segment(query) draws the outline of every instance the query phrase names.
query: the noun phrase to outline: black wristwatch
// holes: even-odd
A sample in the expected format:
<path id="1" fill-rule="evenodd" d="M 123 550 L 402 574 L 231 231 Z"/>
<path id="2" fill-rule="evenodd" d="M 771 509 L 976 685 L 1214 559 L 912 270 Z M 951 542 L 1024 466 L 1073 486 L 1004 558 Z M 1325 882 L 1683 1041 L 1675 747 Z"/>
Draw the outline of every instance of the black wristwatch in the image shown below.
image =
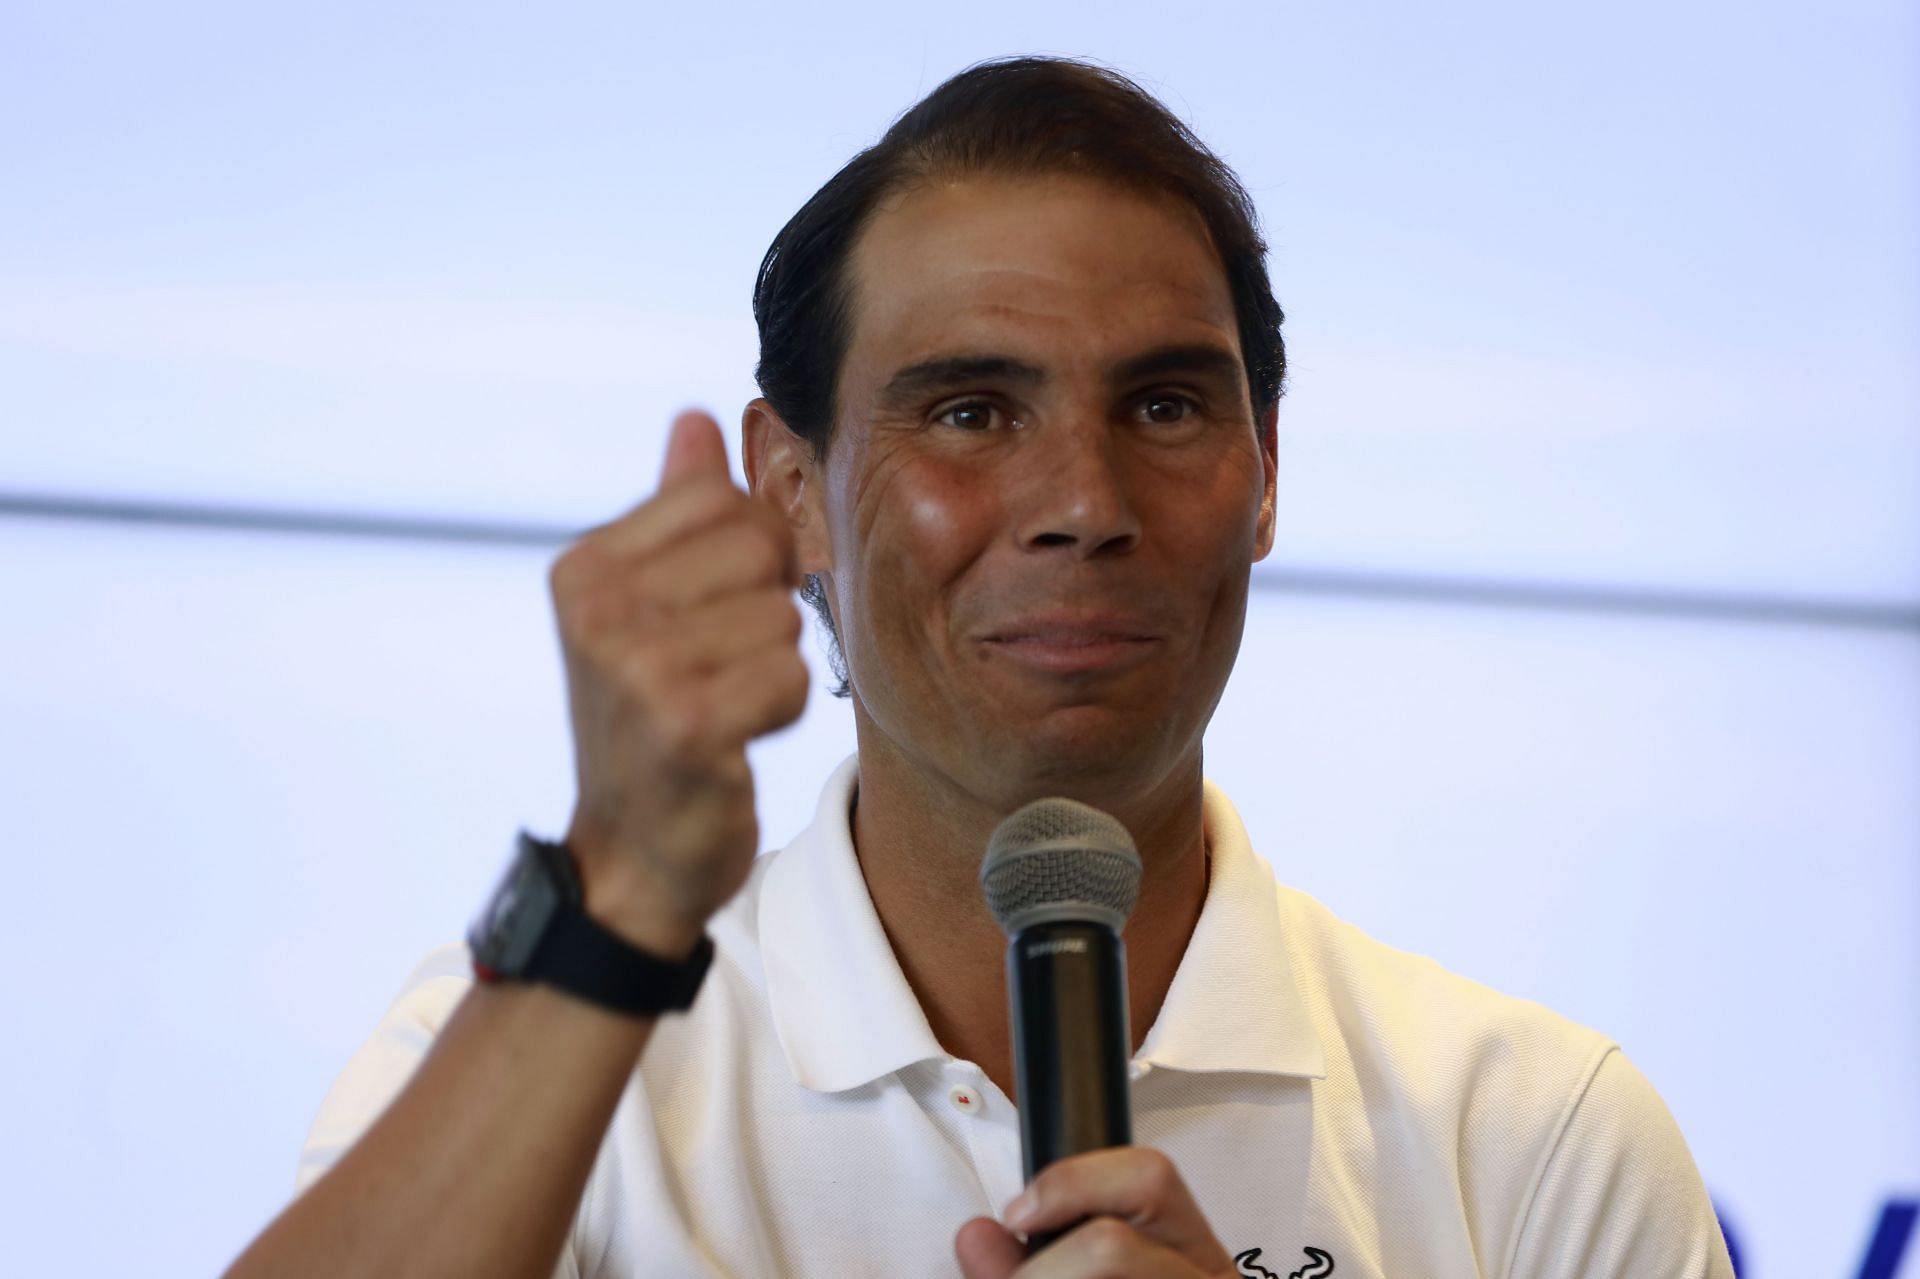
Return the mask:
<path id="1" fill-rule="evenodd" d="M 517 980 L 542 982 L 615 1011 L 648 1016 L 690 1007 L 714 955 L 711 939 L 704 936 L 689 956 L 678 962 L 663 960 L 639 949 L 586 915 L 581 884 L 573 856 L 565 844 L 541 840 L 523 831 L 519 834 L 516 855 L 490 902 L 468 933 L 475 975 L 483 983 Z"/>

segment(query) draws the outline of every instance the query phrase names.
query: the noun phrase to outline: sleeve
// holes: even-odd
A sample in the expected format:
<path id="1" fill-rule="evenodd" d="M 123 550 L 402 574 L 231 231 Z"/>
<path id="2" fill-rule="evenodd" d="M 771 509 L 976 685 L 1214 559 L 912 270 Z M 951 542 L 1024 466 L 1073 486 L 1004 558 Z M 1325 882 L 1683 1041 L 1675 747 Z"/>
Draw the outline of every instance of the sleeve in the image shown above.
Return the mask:
<path id="1" fill-rule="evenodd" d="M 433 1042 L 472 985 L 469 951 L 457 942 L 434 950 L 422 961 L 368 1039 L 361 1045 L 325 1096 L 300 1155 L 293 1194 L 298 1197 L 335 1164 L 396 1098 L 430 1049 Z M 553 1279 L 581 1279 L 571 1232 L 553 1273 Z"/>
<path id="2" fill-rule="evenodd" d="M 1543 1167 L 1516 1241 L 1509 1279 L 1638 1279 L 1649 1274 L 1688 1279 L 1734 1279 L 1734 1271 L 1710 1199 L 1679 1127 L 1651 1083 L 1616 1047 L 1601 1058 Z"/>

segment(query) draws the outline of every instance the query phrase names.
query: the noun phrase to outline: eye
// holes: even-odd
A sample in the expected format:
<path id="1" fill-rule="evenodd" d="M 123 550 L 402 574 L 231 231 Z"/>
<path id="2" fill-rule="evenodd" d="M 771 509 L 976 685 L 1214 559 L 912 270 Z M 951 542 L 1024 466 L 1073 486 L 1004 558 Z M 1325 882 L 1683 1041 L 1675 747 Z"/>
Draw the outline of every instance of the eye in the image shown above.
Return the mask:
<path id="1" fill-rule="evenodd" d="M 995 415 L 1000 413 L 999 407 L 991 401 L 976 399 L 958 402 L 949 406 L 933 419 L 967 432 L 978 432 L 990 429 Z"/>
<path id="2" fill-rule="evenodd" d="M 1149 422 L 1161 425 L 1174 425 L 1189 421 L 1201 407 L 1198 402 L 1187 396 L 1172 394 L 1156 394 L 1140 402 L 1149 411 Z M 1168 416 L 1154 413 L 1156 409 L 1165 410 L 1171 406 L 1179 406 L 1180 410 L 1176 416 Z"/>

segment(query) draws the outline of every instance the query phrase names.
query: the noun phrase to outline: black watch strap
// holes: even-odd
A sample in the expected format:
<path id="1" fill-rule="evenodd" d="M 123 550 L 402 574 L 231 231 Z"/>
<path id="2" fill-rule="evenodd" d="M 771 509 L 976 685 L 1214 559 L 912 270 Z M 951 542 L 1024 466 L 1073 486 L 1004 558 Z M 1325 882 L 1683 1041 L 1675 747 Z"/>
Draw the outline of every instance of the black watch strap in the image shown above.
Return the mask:
<path id="1" fill-rule="evenodd" d="M 528 981 L 541 982 L 617 1012 L 647 1016 L 690 1007 L 711 963 L 715 947 L 704 935 L 689 955 L 677 962 L 646 953 L 586 914 L 575 858 L 565 844 L 542 840 L 522 830 L 515 857 L 499 889 L 468 935 L 475 974 L 481 982 Z"/>
<path id="2" fill-rule="evenodd" d="M 533 958 L 529 976 L 616 1011 L 649 1014 L 690 1008 L 715 953 L 711 939 L 703 934 L 693 951 L 681 962 L 670 962 L 641 951 L 578 909 L 559 911 Z"/>

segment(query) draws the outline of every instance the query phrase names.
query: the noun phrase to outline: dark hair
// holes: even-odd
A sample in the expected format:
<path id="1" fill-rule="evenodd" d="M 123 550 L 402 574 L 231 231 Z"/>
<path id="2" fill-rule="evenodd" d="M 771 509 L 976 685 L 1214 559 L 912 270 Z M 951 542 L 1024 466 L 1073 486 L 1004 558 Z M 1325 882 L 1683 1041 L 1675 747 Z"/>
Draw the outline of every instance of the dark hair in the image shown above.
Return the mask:
<path id="1" fill-rule="evenodd" d="M 761 393 L 790 428 L 823 457 L 836 422 L 838 379 L 851 336 L 849 257 L 860 232 L 882 198 L 928 179 L 994 174 L 1076 173 L 1109 181 L 1130 190 L 1183 198 L 1199 212 L 1221 259 L 1230 288 L 1256 422 L 1280 399 L 1284 382 L 1283 313 L 1272 293 L 1254 207 L 1236 175 L 1157 100 L 1121 73 L 1088 62 L 1063 58 L 1017 57 L 977 63 L 949 79 L 897 119 L 877 143 L 860 152 L 811 197 L 778 233 L 761 263 L 752 302 L 761 346 L 755 377 Z M 819 578 L 809 574 L 802 594 L 828 630 L 837 697 L 850 692 L 844 657 Z"/>

